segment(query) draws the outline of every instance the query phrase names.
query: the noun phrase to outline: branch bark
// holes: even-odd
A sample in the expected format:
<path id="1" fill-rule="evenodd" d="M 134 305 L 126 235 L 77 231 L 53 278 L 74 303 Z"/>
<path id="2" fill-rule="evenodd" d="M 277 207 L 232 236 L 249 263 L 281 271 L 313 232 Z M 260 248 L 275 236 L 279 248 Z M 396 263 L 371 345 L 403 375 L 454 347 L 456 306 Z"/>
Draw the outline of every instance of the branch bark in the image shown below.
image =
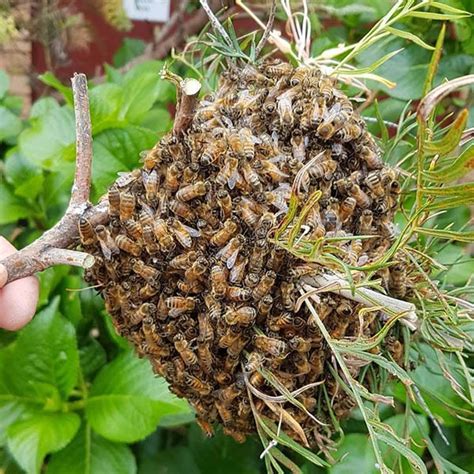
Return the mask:
<path id="1" fill-rule="evenodd" d="M 77 244 L 79 238 L 78 223 L 80 217 L 85 216 L 93 226 L 106 223 L 108 219 L 108 201 L 103 201 L 96 206 L 91 206 L 89 202 L 92 154 L 92 141 L 87 84 L 87 80 L 85 74 L 75 74 L 72 80 L 72 85 L 74 96 L 76 131 L 76 167 L 70 202 L 64 216 L 55 226 L 46 232 L 38 239 L 20 251 L 0 261 L 0 288 L 13 281 L 33 274 L 55 265 L 66 264 L 84 267 L 89 267 L 94 263 L 93 256 L 69 249 Z"/>

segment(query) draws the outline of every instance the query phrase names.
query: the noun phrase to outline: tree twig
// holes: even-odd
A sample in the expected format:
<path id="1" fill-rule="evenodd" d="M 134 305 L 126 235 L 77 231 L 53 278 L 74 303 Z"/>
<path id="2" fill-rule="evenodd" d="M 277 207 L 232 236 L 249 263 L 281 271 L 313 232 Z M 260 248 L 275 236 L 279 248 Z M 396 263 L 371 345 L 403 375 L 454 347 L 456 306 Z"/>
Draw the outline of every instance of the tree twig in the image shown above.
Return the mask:
<path id="1" fill-rule="evenodd" d="M 52 228 L 46 232 L 38 239 L 20 251 L 7 257 L 0 261 L 0 288 L 8 283 L 33 274 L 55 265 L 66 264 L 84 267 L 90 267 L 94 261 L 92 256 L 84 253 L 70 250 L 77 243 L 79 235 L 78 228 L 78 221 L 81 216 L 85 216 L 93 226 L 106 223 L 108 219 L 108 201 L 103 201 L 96 206 L 90 206 L 89 199 L 91 174 L 92 150 L 92 139 L 86 76 L 82 74 L 75 74 L 72 80 L 72 85 L 74 97 L 76 130 L 76 148 L 77 152 L 75 176 L 68 207 L 62 219 Z"/>

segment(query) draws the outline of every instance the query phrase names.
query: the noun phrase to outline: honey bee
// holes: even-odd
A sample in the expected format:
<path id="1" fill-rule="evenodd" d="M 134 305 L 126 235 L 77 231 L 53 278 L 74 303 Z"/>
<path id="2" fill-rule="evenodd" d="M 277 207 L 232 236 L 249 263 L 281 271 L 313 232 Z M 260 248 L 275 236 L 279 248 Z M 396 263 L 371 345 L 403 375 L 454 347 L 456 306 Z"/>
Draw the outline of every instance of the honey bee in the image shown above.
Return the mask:
<path id="1" fill-rule="evenodd" d="M 218 393 L 218 397 L 220 401 L 226 405 L 228 405 L 243 392 L 241 387 L 239 387 L 238 383 L 234 382 L 234 383 L 225 388 L 219 390 Z"/>
<path id="2" fill-rule="evenodd" d="M 259 283 L 260 279 L 259 275 L 254 273 L 251 273 L 251 272 L 247 274 L 244 280 L 244 285 L 249 288 L 254 288 Z"/>
<path id="3" fill-rule="evenodd" d="M 282 329 L 291 328 L 293 327 L 294 317 L 291 312 L 284 312 L 280 314 L 275 315 L 268 319 L 267 324 L 268 328 L 273 331 L 277 332 Z"/>
<path id="4" fill-rule="evenodd" d="M 174 336 L 173 341 L 176 350 L 179 354 L 184 363 L 188 366 L 197 365 L 198 359 L 197 355 L 189 348 L 189 342 L 185 338 L 183 334 L 179 333 Z"/>
<path id="5" fill-rule="evenodd" d="M 119 234 L 115 239 L 115 244 L 119 249 L 136 257 L 140 256 L 142 248 L 139 244 L 123 234 Z M 98 233 L 99 240 L 102 240 Z M 96 232 L 97 234 L 97 227 Z"/>
<path id="6" fill-rule="evenodd" d="M 208 144 L 202 154 L 200 158 L 200 163 L 204 166 L 208 166 L 217 162 L 221 156 L 226 152 L 227 146 L 224 140 L 218 139 Z"/>
<path id="7" fill-rule="evenodd" d="M 262 191 L 262 184 L 260 178 L 258 174 L 254 169 L 249 162 L 245 161 L 241 164 L 241 168 L 243 175 L 244 179 L 250 186 L 254 190 L 258 192 Z"/>
<path id="8" fill-rule="evenodd" d="M 397 364 L 401 366 L 403 365 L 404 351 L 404 346 L 399 340 L 392 336 L 388 336 L 385 341 L 385 347 L 393 359 Z"/>
<path id="9" fill-rule="evenodd" d="M 237 302 L 242 302 L 247 301 L 251 298 L 252 294 L 252 292 L 247 288 L 243 288 L 235 286 L 229 286 L 226 293 L 227 297 L 230 301 Z"/>
<path id="10" fill-rule="evenodd" d="M 229 156 L 227 156 L 224 162 L 223 166 L 217 175 L 215 179 L 217 183 L 222 186 L 228 185 L 229 189 L 233 190 L 235 186 L 238 179 L 238 171 L 239 159 Z"/>
<path id="11" fill-rule="evenodd" d="M 237 414 L 240 419 L 247 419 L 251 413 L 251 406 L 249 400 L 246 398 L 242 398 L 239 402 L 238 408 L 237 410 Z"/>
<path id="12" fill-rule="evenodd" d="M 159 251 L 159 247 L 156 242 L 154 233 L 153 228 L 151 225 L 145 225 L 143 226 L 142 227 L 142 233 L 144 245 L 147 252 L 151 255 L 155 254 Z"/>
<path id="13" fill-rule="evenodd" d="M 199 237 L 200 235 L 199 231 L 181 223 L 178 219 L 174 218 L 169 218 L 166 223 L 176 239 L 183 247 L 188 248 L 192 247 L 192 237 Z"/>
<path id="14" fill-rule="evenodd" d="M 118 255 L 120 246 L 113 238 L 110 233 L 106 227 L 102 225 L 95 226 L 95 233 L 99 242 L 101 250 L 106 260 L 110 260 L 114 255 Z"/>
<path id="15" fill-rule="evenodd" d="M 372 233 L 373 229 L 372 225 L 373 221 L 373 214 L 371 210 L 370 209 L 366 209 L 362 211 L 359 222 L 359 226 L 358 233 L 361 235 L 369 235 Z"/>
<path id="16" fill-rule="evenodd" d="M 258 302 L 257 309 L 257 318 L 259 323 L 262 322 L 268 317 L 273 306 L 273 298 L 271 295 L 267 294 Z"/>
<path id="17" fill-rule="evenodd" d="M 359 138 L 362 133 L 362 127 L 357 124 L 356 122 L 352 121 L 347 121 L 342 127 L 339 132 L 342 142 L 348 142 L 353 141 Z"/>
<path id="18" fill-rule="evenodd" d="M 160 287 L 155 281 L 154 284 L 147 283 L 146 285 L 140 288 L 139 293 L 140 299 L 145 300 L 149 299 L 156 295 L 159 291 Z"/>
<path id="19" fill-rule="evenodd" d="M 385 195 L 385 191 L 381 183 L 380 173 L 376 172 L 370 172 L 366 178 L 365 181 L 371 192 L 377 197 L 382 197 Z"/>
<path id="20" fill-rule="evenodd" d="M 255 347 L 263 352 L 267 353 L 275 357 L 279 357 L 285 355 L 287 352 L 287 345 L 284 341 L 263 335 L 256 335 L 254 341 Z"/>
<path id="21" fill-rule="evenodd" d="M 202 430 L 206 437 L 210 438 L 214 436 L 214 430 L 211 424 L 207 421 L 201 418 L 197 417 L 196 421 L 200 428 Z"/>
<path id="22" fill-rule="evenodd" d="M 158 174 L 155 169 L 148 173 L 143 173 L 143 180 L 145 191 L 145 195 L 146 199 L 149 203 L 153 203 L 155 200 L 157 195 L 159 183 L 159 178 Z"/>
<path id="23" fill-rule="evenodd" d="M 342 223 L 346 222 L 352 217 L 357 204 L 357 202 L 354 198 L 349 196 L 344 199 L 341 204 L 339 210 L 339 218 Z"/>
<path id="24" fill-rule="evenodd" d="M 292 360 L 296 368 L 297 374 L 300 375 L 305 375 L 311 372 L 312 368 L 312 366 L 308 359 L 307 355 L 306 354 L 307 351 L 300 351 L 293 355 Z"/>
<path id="25" fill-rule="evenodd" d="M 204 382 L 198 378 L 188 373 L 186 373 L 184 377 L 185 382 L 187 386 L 188 386 L 202 396 L 206 396 L 210 394 L 212 389 L 208 383 Z"/>
<path id="26" fill-rule="evenodd" d="M 402 298 L 406 295 L 407 287 L 406 266 L 401 263 L 397 263 L 397 264 L 390 268 L 389 289 L 390 293 L 398 298 Z"/>
<path id="27" fill-rule="evenodd" d="M 191 294 L 199 294 L 203 292 L 205 288 L 201 281 L 186 281 L 180 280 L 176 282 L 177 289 L 178 288 L 182 293 Z"/>
<path id="28" fill-rule="evenodd" d="M 263 365 L 265 360 L 264 356 L 261 353 L 254 351 L 247 356 L 247 361 L 244 367 L 245 372 L 250 373 L 257 371 L 259 368 L 263 367 Z"/>
<path id="29" fill-rule="evenodd" d="M 141 305 L 136 311 L 131 311 L 129 314 L 129 320 L 133 325 L 138 324 L 145 318 L 155 313 L 156 311 L 156 304 L 146 302 Z"/>
<path id="30" fill-rule="evenodd" d="M 248 306 L 244 306 L 237 309 L 228 311 L 224 316 L 226 323 L 230 325 L 238 325 L 246 327 L 251 326 L 254 322 L 256 318 L 256 312 L 255 308 Z"/>
<path id="31" fill-rule="evenodd" d="M 294 116 L 293 112 L 291 96 L 286 95 L 286 93 L 278 98 L 277 104 L 277 108 L 279 116 L 279 120 L 280 126 L 289 128 L 293 127 L 294 123 Z"/>
<path id="32" fill-rule="evenodd" d="M 85 217 L 81 217 L 78 224 L 79 232 L 82 244 L 86 246 L 93 245 L 96 241 L 96 236 L 93 228 L 91 224 Z"/>
<path id="33" fill-rule="evenodd" d="M 183 179 L 185 183 L 193 183 L 196 181 L 198 174 L 200 170 L 200 167 L 198 163 L 191 163 L 184 169 L 183 174 Z"/>
<path id="34" fill-rule="evenodd" d="M 352 198 L 353 197 L 356 201 L 358 206 L 364 209 L 369 207 L 371 205 L 372 201 L 368 195 L 363 191 L 361 190 L 360 186 L 354 183 L 350 182 L 346 188 Z"/>
<path id="35" fill-rule="evenodd" d="M 272 63 L 267 65 L 265 69 L 265 73 L 276 78 L 283 78 L 283 79 L 293 73 L 293 68 L 289 63 L 281 61 L 280 59 L 275 59 Z"/>
<path id="36" fill-rule="evenodd" d="M 338 167 L 338 162 L 330 158 L 324 160 L 316 163 L 309 168 L 308 172 L 311 178 L 318 180 L 323 178 L 327 180 L 330 180 L 336 171 Z"/>
<path id="37" fill-rule="evenodd" d="M 274 226 L 276 221 L 275 215 L 270 212 L 265 212 L 260 219 L 256 227 L 255 234 L 258 239 L 265 239 L 268 235 L 271 230 Z"/>
<path id="38" fill-rule="evenodd" d="M 132 218 L 135 210 L 135 195 L 125 192 L 120 194 L 120 206 L 119 210 L 120 220 L 123 222 L 128 220 Z"/>
<path id="39" fill-rule="evenodd" d="M 109 209 L 108 211 L 110 216 L 116 217 L 120 215 L 120 193 L 117 187 L 113 186 L 108 190 L 108 197 Z"/>
<path id="40" fill-rule="evenodd" d="M 227 190 L 220 188 L 216 194 L 217 204 L 221 211 L 223 218 L 227 219 L 230 217 L 232 210 L 232 200 Z"/>
<path id="41" fill-rule="evenodd" d="M 189 222 L 194 221 L 196 217 L 195 213 L 190 206 L 183 202 L 176 200 L 171 200 L 169 204 L 169 208 L 176 216 L 180 217 Z"/>
<path id="42" fill-rule="evenodd" d="M 231 382 L 232 378 L 231 374 L 228 373 L 222 370 L 221 370 L 214 372 L 213 376 L 216 381 L 221 385 L 227 385 Z"/>
<path id="43" fill-rule="evenodd" d="M 283 248 L 279 247 L 275 247 L 271 250 L 269 258 L 267 262 L 267 268 L 276 272 L 278 272 L 281 268 L 285 260 L 286 255 L 286 251 Z"/>
<path id="44" fill-rule="evenodd" d="M 239 215 L 242 220 L 247 226 L 251 228 L 255 227 L 259 219 L 258 214 L 252 210 L 250 203 L 246 200 L 242 200 L 238 202 L 237 211 Z"/>
<path id="45" fill-rule="evenodd" d="M 265 258 L 268 252 L 268 246 L 267 242 L 265 238 L 261 238 L 255 242 L 255 245 L 250 256 L 248 268 L 249 272 L 259 274 L 262 270 L 264 266 L 265 262 Z"/>
<path id="46" fill-rule="evenodd" d="M 261 280 L 253 290 L 252 295 L 256 301 L 260 300 L 264 296 L 269 293 L 275 282 L 277 274 L 272 270 L 268 270 L 263 276 Z"/>
<path id="47" fill-rule="evenodd" d="M 160 272 L 155 268 L 145 264 L 143 261 L 137 259 L 133 259 L 132 263 L 132 267 L 133 271 L 139 275 L 145 280 L 149 283 L 152 284 L 156 282 L 160 275 Z"/>
<path id="48" fill-rule="evenodd" d="M 203 276 L 207 271 L 209 264 L 206 258 L 202 257 L 198 257 L 192 264 L 185 272 L 185 279 L 190 282 L 201 280 Z"/>
<path id="49" fill-rule="evenodd" d="M 199 334 L 198 341 L 202 342 L 206 342 L 208 343 L 214 341 L 214 332 L 213 327 L 210 323 L 210 316 L 205 313 L 199 313 L 198 318 L 199 330 Z"/>
<path id="50" fill-rule="evenodd" d="M 269 160 L 259 161 L 254 163 L 254 167 L 258 172 L 263 174 L 269 177 L 273 182 L 278 183 L 289 178 L 289 175 L 280 170 L 280 168 L 274 163 Z"/>
<path id="51" fill-rule="evenodd" d="M 188 251 L 188 252 L 178 255 L 169 261 L 169 265 L 172 269 L 181 270 L 185 270 L 191 266 L 192 264 L 199 256 L 197 252 L 193 250 Z"/>
<path id="52" fill-rule="evenodd" d="M 163 252 L 170 253 L 175 249 L 176 245 L 174 241 L 173 237 L 169 230 L 165 221 L 161 218 L 155 220 L 154 225 L 154 233 L 160 247 Z"/>
<path id="53" fill-rule="evenodd" d="M 327 102 L 332 98 L 334 91 L 334 80 L 331 78 L 327 76 L 322 76 L 319 81 L 319 92 L 326 102 Z"/>
<path id="54" fill-rule="evenodd" d="M 383 162 L 376 152 L 367 146 L 362 146 L 362 147 L 359 153 L 360 158 L 366 163 L 369 169 L 381 169 L 383 166 Z"/>
<path id="55" fill-rule="evenodd" d="M 288 311 L 292 311 L 294 309 L 296 301 L 295 300 L 295 284 L 291 281 L 282 281 L 280 284 L 280 289 L 282 301 L 283 308 Z"/>
<path id="56" fill-rule="evenodd" d="M 124 226 L 127 233 L 133 240 L 137 241 L 141 241 L 142 237 L 142 229 L 140 223 L 132 219 L 130 219 L 123 222 L 123 226 Z"/>
<path id="57" fill-rule="evenodd" d="M 165 301 L 166 305 L 169 310 L 169 315 L 172 317 L 176 317 L 184 313 L 193 311 L 196 306 L 196 302 L 195 298 L 189 297 L 176 296 L 172 297 L 168 297 Z"/>
<path id="58" fill-rule="evenodd" d="M 202 181 L 197 181 L 196 183 L 190 184 L 178 190 L 176 194 L 176 198 L 178 201 L 185 202 L 204 196 L 209 190 L 209 185 Z"/>
<path id="59" fill-rule="evenodd" d="M 233 284 L 240 284 L 244 278 L 247 270 L 248 258 L 244 258 L 241 256 L 239 256 L 229 274 L 229 282 Z"/>
<path id="60" fill-rule="evenodd" d="M 211 244 L 216 246 L 221 247 L 227 243 L 238 231 L 238 225 L 235 220 L 231 219 L 227 219 L 224 223 L 222 228 L 213 235 L 210 240 Z"/>
<path id="61" fill-rule="evenodd" d="M 208 311 L 208 315 L 210 320 L 214 322 L 218 321 L 220 319 L 221 313 L 222 310 L 221 305 L 210 293 L 204 295 L 204 302 Z"/>
<path id="62" fill-rule="evenodd" d="M 238 234 L 237 236 L 232 238 L 227 245 L 220 250 L 216 255 L 216 257 L 221 259 L 221 261 L 225 262 L 228 269 L 232 269 L 236 261 L 240 251 L 245 243 L 246 239 L 242 234 Z"/>
<path id="63" fill-rule="evenodd" d="M 169 192 L 176 192 L 180 185 L 180 178 L 184 169 L 184 165 L 179 161 L 175 161 L 166 168 L 164 184 L 164 188 Z"/>
<path id="64" fill-rule="evenodd" d="M 363 247 L 362 241 L 360 239 L 356 239 L 351 241 L 349 245 L 347 247 L 347 252 L 344 259 L 349 263 L 349 264 L 354 266 L 358 264 L 360 258 L 362 253 Z"/>
<path id="65" fill-rule="evenodd" d="M 216 401 L 215 404 L 216 407 L 220 417 L 224 425 L 231 424 L 232 420 L 232 413 L 230 409 L 222 402 L 220 401 Z"/>
<path id="66" fill-rule="evenodd" d="M 301 85 L 306 77 L 306 76 L 310 75 L 311 72 L 308 66 L 300 66 L 295 69 L 295 70 L 290 80 L 290 85 L 293 87 Z"/>
<path id="67" fill-rule="evenodd" d="M 218 346 L 221 348 L 229 348 L 241 335 L 241 329 L 239 326 L 235 325 L 228 327 L 228 328 L 224 335 L 220 338 L 218 342 Z"/>
<path id="68" fill-rule="evenodd" d="M 290 349 L 297 352 L 306 353 L 310 351 L 311 347 L 311 341 L 303 338 L 299 336 L 295 336 L 290 340 L 288 344 Z"/>
<path id="69" fill-rule="evenodd" d="M 227 290 L 227 273 L 225 268 L 220 265 L 214 265 L 211 269 L 210 273 L 211 287 L 211 293 L 214 298 L 218 300 L 223 298 L 226 294 Z"/>
<path id="70" fill-rule="evenodd" d="M 298 129 L 294 129 L 291 136 L 291 142 L 292 146 L 293 156 L 296 160 L 296 161 L 300 163 L 304 161 L 306 156 L 306 149 L 302 132 Z"/>

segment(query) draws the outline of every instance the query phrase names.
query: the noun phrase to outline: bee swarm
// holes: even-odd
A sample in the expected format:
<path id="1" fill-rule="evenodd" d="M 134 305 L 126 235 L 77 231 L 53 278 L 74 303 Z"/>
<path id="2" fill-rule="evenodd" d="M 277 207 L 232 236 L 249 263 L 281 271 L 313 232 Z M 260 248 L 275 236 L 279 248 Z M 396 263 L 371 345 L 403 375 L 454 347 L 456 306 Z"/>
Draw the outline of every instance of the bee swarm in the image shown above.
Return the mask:
<path id="1" fill-rule="evenodd" d="M 189 400 L 203 429 L 210 432 L 213 421 L 223 424 L 225 432 L 240 441 L 255 430 L 254 411 L 277 422 L 282 418 L 284 432 L 303 443 L 318 446 L 322 429 L 312 416 L 323 422 L 330 422 L 330 409 L 338 419 L 349 413 L 354 403 L 326 368 L 331 355 L 315 322 L 304 304 L 296 310 L 300 276 L 319 270 L 317 266 L 306 263 L 274 244 L 272 231 L 285 216 L 295 175 L 312 159 L 313 163 L 301 179 L 300 195 L 303 203 L 318 188 L 323 194 L 304 222 L 305 239 L 367 235 L 374 238 L 338 240 L 339 257 L 351 265 L 370 263 L 387 249 L 394 237 L 393 219 L 399 190 L 396 172 L 383 164 L 374 141 L 349 99 L 315 68 L 302 67 L 295 69 L 287 63 L 277 61 L 223 72 L 217 91 L 200 101 L 191 124 L 184 133 L 166 135 L 145 157 L 143 168 L 117 180 L 108 193 L 110 223 L 93 228 L 85 218 L 80 221 L 81 245 L 96 257 L 96 265 L 86 272 L 87 281 L 101 286 L 101 292 L 118 332 L 132 342 L 139 354 L 149 358 L 156 373 L 165 377 L 174 393 Z M 329 293 L 321 293 L 317 310 L 332 338 L 371 336 L 378 330 L 376 312 L 359 317 L 360 304 Z M 405 292 L 402 264 L 380 275 L 387 292 L 402 298 Z M 308 388 L 295 396 L 301 407 L 284 400 L 275 384 L 291 392 L 312 383 Z M 356 375 L 361 366 L 350 367 Z"/>

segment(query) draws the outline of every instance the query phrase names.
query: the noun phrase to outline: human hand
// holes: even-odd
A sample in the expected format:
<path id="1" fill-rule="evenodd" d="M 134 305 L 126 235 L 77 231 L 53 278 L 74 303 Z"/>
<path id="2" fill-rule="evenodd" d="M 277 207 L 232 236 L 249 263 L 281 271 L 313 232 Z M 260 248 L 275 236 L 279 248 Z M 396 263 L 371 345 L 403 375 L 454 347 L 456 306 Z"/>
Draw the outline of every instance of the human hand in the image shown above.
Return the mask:
<path id="1" fill-rule="evenodd" d="M 35 313 L 37 303 L 39 295 L 39 284 L 36 277 L 28 277 L 15 281 L 3 286 L 6 280 L 6 273 L 2 273 L 2 269 L 0 265 L 0 328 L 11 330 L 18 330 L 28 323 L 32 318 Z M 0 260 L 16 252 L 15 247 L 9 243 L 6 239 L 0 236 Z"/>

